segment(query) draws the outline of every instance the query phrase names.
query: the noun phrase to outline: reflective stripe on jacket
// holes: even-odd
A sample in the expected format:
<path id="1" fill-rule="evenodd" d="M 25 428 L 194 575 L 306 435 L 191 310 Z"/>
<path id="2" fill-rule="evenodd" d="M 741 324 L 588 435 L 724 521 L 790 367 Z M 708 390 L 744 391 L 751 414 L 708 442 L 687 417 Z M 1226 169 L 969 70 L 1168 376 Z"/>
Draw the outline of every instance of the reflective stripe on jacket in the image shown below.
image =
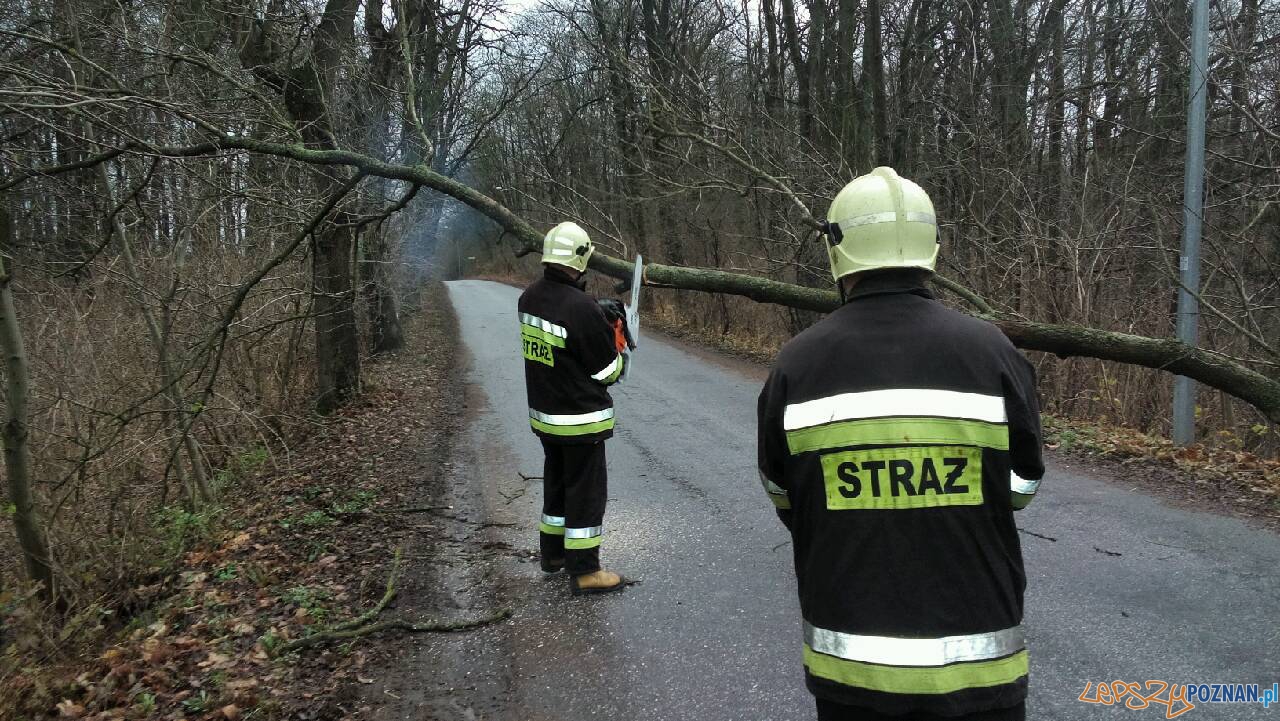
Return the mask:
<path id="1" fill-rule="evenodd" d="M 888 273 L 861 280 L 845 305 L 788 343 L 779 355 L 759 399 L 759 461 L 764 489 L 791 530 L 804 630 L 803 654 L 808 686 L 816 696 L 889 714 L 921 712 L 950 716 L 1015 705 L 1025 698 L 1029 663 L 1021 625 L 1025 579 L 1011 493 L 1033 494 L 1043 473 L 1038 406 L 1033 367 L 994 326 L 944 307 L 910 274 Z"/>
<path id="2" fill-rule="evenodd" d="M 615 425 L 613 403 L 607 389 L 621 374 L 624 360 L 614 344 L 614 331 L 598 304 L 561 270 L 554 266 L 546 266 L 543 277 L 529 286 L 519 298 L 518 315 L 528 400 L 530 425 L 536 434 L 552 442 L 563 443 L 587 443 L 609 438 Z"/>

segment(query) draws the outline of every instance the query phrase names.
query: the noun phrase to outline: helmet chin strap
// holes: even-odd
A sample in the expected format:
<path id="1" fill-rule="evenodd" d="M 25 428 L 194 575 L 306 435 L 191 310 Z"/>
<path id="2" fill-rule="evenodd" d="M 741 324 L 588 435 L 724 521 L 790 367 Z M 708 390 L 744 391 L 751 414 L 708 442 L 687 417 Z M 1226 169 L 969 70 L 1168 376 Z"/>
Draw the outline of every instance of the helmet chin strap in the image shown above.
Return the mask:
<path id="1" fill-rule="evenodd" d="M 829 253 L 838 246 L 841 241 L 843 236 L 839 223 L 828 221 L 822 223 L 820 231 L 827 240 Z M 840 305 L 843 306 L 847 301 L 847 299 L 842 280 L 842 278 L 836 278 L 837 289 L 840 299 Z"/>

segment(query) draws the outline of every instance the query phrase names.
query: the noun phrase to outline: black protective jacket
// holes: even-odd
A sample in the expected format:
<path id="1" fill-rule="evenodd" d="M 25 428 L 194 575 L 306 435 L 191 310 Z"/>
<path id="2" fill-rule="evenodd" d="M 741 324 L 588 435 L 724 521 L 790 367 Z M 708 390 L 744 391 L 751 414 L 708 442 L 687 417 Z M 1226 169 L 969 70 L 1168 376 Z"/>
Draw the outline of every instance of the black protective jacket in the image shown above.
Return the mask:
<path id="1" fill-rule="evenodd" d="M 581 285 L 554 265 L 547 265 L 543 277 L 529 286 L 519 298 L 518 308 L 531 427 L 537 435 L 552 443 L 589 443 L 611 437 L 614 424 L 613 401 L 606 387 L 619 380 L 625 360 L 616 348 L 614 331 L 597 302 L 585 293 Z"/>
<path id="2" fill-rule="evenodd" d="M 995 326 L 944 307 L 911 274 L 888 273 L 864 278 L 845 305 L 784 346 L 759 398 L 759 463 L 764 485 L 791 531 L 805 636 L 804 655 L 808 688 L 818 697 L 892 714 L 921 711 L 950 716 L 1015 705 L 1026 697 L 1028 663 L 1022 630 L 1024 571 L 1010 493 L 1033 494 L 1044 470 L 1034 368 Z"/>

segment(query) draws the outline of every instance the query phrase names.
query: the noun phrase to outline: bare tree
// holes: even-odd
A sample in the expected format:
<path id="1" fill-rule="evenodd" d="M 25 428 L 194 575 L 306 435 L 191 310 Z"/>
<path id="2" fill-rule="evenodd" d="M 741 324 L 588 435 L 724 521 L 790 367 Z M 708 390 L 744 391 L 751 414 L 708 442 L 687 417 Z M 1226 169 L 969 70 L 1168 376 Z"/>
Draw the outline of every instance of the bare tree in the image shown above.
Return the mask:
<path id="1" fill-rule="evenodd" d="M 28 416 L 30 385 L 27 357 L 12 291 L 12 259 L 6 263 L 4 257 L 13 247 L 12 223 L 7 209 L 0 207 L 0 350 L 5 356 L 6 386 L 6 414 L 2 432 L 9 501 L 12 505 L 13 520 L 26 571 L 31 580 L 40 584 L 42 598 L 52 604 L 58 597 L 52 562 L 36 508 L 32 487 Z"/>

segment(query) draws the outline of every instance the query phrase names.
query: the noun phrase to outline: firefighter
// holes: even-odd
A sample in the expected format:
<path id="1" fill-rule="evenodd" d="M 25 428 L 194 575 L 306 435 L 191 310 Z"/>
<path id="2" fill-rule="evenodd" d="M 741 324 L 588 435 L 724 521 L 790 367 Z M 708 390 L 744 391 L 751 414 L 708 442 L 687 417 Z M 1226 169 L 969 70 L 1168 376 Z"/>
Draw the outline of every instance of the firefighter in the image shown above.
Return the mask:
<path id="1" fill-rule="evenodd" d="M 806 684 L 816 699 L 819 720 L 1024 719 L 1029 667 L 1022 623 L 1025 576 L 1014 512 L 1029 503 L 1044 471 L 1034 368 L 995 326 L 942 306 L 927 288 L 939 249 L 933 205 L 924 189 L 882 166 L 848 184 L 834 199 L 825 224 L 831 269 L 844 301 L 840 308 L 783 346 L 758 400 L 759 462 L 763 485 L 791 534 L 803 625 Z"/>
<path id="2" fill-rule="evenodd" d="M 605 440 L 611 437 L 614 426 L 614 404 L 607 388 L 621 377 L 624 367 L 625 333 L 620 320 L 610 321 L 601 306 L 585 293 L 583 276 L 594 248 L 586 232 L 573 222 L 564 222 L 545 235 L 542 260 L 544 275 L 525 290 L 518 302 L 530 422 L 544 449 L 543 508 L 539 526 L 541 569 L 549 574 L 567 569 L 573 595 L 609 593 L 624 588 L 624 578 L 601 568 L 599 558 L 607 491 Z"/>

